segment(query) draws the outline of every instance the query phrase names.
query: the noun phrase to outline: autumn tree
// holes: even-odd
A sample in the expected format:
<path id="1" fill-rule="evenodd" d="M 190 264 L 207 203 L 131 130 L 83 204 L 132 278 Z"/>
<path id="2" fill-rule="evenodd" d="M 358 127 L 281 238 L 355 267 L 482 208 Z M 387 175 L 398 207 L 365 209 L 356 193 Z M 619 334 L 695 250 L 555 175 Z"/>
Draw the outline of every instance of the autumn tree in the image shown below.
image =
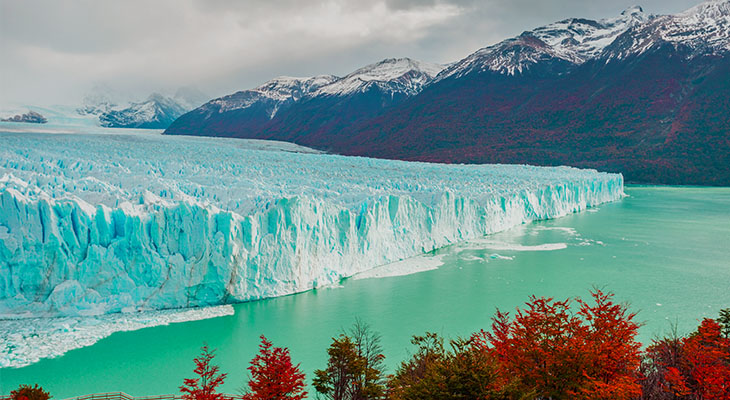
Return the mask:
<path id="1" fill-rule="evenodd" d="M 201 354 L 194 361 L 196 367 L 193 372 L 199 377 L 186 379 L 185 378 L 183 386 L 179 388 L 184 400 L 221 400 L 225 399 L 224 395 L 216 392 L 216 388 L 224 383 L 227 374 L 219 372 L 219 367 L 211 364 L 216 352 L 209 350 L 208 346 L 204 345 L 201 349 Z"/>
<path id="2" fill-rule="evenodd" d="M 571 308 L 571 300 L 557 301 L 551 298 L 531 297 L 525 309 L 518 309 L 512 319 L 508 313 L 497 311 L 490 332 L 482 331 L 474 335 L 474 339 L 495 356 L 500 385 L 527 394 L 534 392 L 534 397 L 541 398 L 630 399 L 639 395 L 640 389 L 636 373 L 640 360 L 640 346 L 635 339 L 639 326 L 633 321 L 635 314 L 629 313 L 627 306 L 613 303 L 612 296 L 597 289 L 591 292 L 595 305 L 578 300 L 579 309 L 575 313 Z"/>
<path id="3" fill-rule="evenodd" d="M 26 385 L 20 385 L 17 389 L 10 391 L 10 399 L 15 400 L 49 400 L 52 396 L 41 387 L 36 384 L 34 386 Z"/>
<path id="4" fill-rule="evenodd" d="M 600 290 L 594 290 L 591 294 L 595 304 L 590 304 L 580 299 L 576 299 L 580 306 L 578 314 L 587 326 L 584 337 L 587 362 L 584 374 L 588 381 L 586 385 L 580 389 L 580 396 L 586 399 L 633 399 L 640 395 L 641 388 L 638 382 L 637 372 L 641 362 L 641 345 L 636 339 L 639 326 L 635 321 L 636 314 L 629 312 L 627 305 L 617 304 L 612 301 L 613 294 L 605 293 Z"/>
<path id="5" fill-rule="evenodd" d="M 584 371 L 587 366 L 587 360 L 583 354 L 586 350 L 583 338 L 586 333 L 586 328 L 579 319 L 571 314 L 569 301 L 555 301 L 551 298 L 537 298 L 532 296 L 525 310 L 518 309 L 512 321 L 507 313 L 498 311 L 494 318 L 491 332 L 482 331 L 475 335 L 476 339 L 488 344 L 491 352 L 496 357 L 500 386 L 513 386 L 525 393 L 534 392 L 537 398 L 567 398 L 580 389 Z"/>
<path id="6" fill-rule="evenodd" d="M 721 327 L 714 319 L 703 319 L 696 333 L 685 339 L 683 352 L 684 360 L 685 380 L 688 386 L 694 389 L 700 398 L 708 400 L 730 400 L 730 340 L 722 336 Z"/>
<path id="7" fill-rule="evenodd" d="M 673 337 L 657 340 L 648 348 L 641 368 L 644 379 L 642 383 L 642 399 L 723 400 L 730 400 L 730 339 L 723 336 L 721 324 L 711 319 L 704 319 L 695 333 L 683 338 Z"/>
<path id="8" fill-rule="evenodd" d="M 299 365 L 293 365 L 288 349 L 276 347 L 262 334 L 259 349 L 259 353 L 253 358 L 249 367 L 251 378 L 248 385 L 251 391 L 243 396 L 244 400 L 300 400 L 306 398 L 305 383 L 305 376 L 300 370 Z"/>
<path id="9" fill-rule="evenodd" d="M 671 335 L 660 340 L 656 340 L 647 348 L 641 364 L 639 372 L 642 377 L 640 381 L 642 393 L 641 400 L 669 400 L 681 398 L 691 393 L 688 388 L 671 387 L 671 384 L 665 379 L 670 375 L 676 375 L 681 362 L 683 345 L 682 340 L 677 334 L 675 326 Z"/>

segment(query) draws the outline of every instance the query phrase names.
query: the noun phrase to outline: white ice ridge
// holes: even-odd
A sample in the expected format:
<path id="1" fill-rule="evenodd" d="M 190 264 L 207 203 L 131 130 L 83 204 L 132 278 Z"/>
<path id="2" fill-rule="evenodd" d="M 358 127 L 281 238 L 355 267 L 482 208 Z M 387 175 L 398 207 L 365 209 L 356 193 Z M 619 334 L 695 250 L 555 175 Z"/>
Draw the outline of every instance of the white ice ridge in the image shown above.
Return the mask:
<path id="1" fill-rule="evenodd" d="M 213 307 L 111 314 L 92 317 L 73 317 L 41 318 L 0 320 L 0 368 L 18 368 L 37 362 L 42 358 L 52 358 L 63 355 L 68 351 L 91 345 L 113 333 L 176 323 L 233 315 L 234 311 L 231 304 Z"/>
<path id="2" fill-rule="evenodd" d="M 394 161 L 310 153 L 295 145 L 256 141 L 135 134 L 43 134 L 25 133 L 0 133 L 0 317 L 93 315 L 123 311 L 214 305 L 284 295 L 336 283 L 343 278 L 463 240 L 472 239 L 533 220 L 554 218 L 622 197 L 623 176 L 565 167 L 541 167 L 510 165 L 450 165 Z"/>

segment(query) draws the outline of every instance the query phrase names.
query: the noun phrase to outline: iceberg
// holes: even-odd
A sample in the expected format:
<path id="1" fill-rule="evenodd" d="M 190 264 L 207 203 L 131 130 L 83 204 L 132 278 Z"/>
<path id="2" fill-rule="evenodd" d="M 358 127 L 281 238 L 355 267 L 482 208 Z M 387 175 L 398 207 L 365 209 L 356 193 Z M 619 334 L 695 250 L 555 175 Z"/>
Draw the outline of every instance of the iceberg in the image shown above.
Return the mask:
<path id="1" fill-rule="evenodd" d="M 458 242 L 472 239 L 535 220 L 554 218 L 623 197 L 623 176 L 569 167 L 538 167 L 523 165 L 450 165 L 373 159 L 326 154 L 288 143 L 248 140 L 170 136 L 138 131 L 127 133 L 40 133 L 0 131 L 0 318 L 86 316 L 112 313 L 219 305 L 284 295 L 337 284 L 341 279 Z"/>

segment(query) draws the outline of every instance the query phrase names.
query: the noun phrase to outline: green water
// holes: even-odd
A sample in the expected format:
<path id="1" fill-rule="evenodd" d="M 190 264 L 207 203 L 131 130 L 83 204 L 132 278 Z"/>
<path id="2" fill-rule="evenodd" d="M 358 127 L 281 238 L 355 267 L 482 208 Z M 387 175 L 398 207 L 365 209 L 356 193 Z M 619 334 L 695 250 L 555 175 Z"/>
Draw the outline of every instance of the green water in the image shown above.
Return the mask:
<path id="1" fill-rule="evenodd" d="M 0 391 L 5 394 L 20 383 L 40 383 L 58 399 L 94 392 L 123 391 L 133 395 L 174 393 L 185 377 L 192 377 L 192 359 L 204 341 L 219 350 L 216 359 L 229 377 L 224 390 L 232 393 L 245 384 L 246 366 L 255 353 L 259 335 L 263 333 L 277 345 L 289 347 L 295 362 L 300 362 L 309 379 L 313 370 L 323 366 L 331 337 L 360 317 L 382 333 L 385 352 L 391 369 L 409 353 L 409 336 L 429 330 L 449 336 L 462 335 L 487 327 L 495 308 L 510 310 L 524 302 L 531 294 L 561 298 L 587 295 L 592 285 L 615 291 L 618 300 L 628 302 L 644 323 L 640 339 L 647 344 L 655 336 L 667 333 L 672 322 L 677 322 L 679 333 L 689 333 L 702 317 L 715 317 L 720 308 L 730 307 L 730 188 L 627 187 L 625 200 L 555 220 L 526 225 L 487 238 L 492 244 L 476 243 L 452 246 L 433 253 L 445 263 L 439 269 L 406 276 L 377 279 L 346 280 L 340 288 L 320 290 L 297 295 L 237 305 L 233 316 L 116 333 L 91 346 L 20 369 L 0 369 Z M 552 248 L 560 248 L 564 242 L 566 247 L 549 251 L 504 250 L 513 245 L 530 246 L 550 244 Z M 493 258 L 497 255 L 513 259 Z"/>

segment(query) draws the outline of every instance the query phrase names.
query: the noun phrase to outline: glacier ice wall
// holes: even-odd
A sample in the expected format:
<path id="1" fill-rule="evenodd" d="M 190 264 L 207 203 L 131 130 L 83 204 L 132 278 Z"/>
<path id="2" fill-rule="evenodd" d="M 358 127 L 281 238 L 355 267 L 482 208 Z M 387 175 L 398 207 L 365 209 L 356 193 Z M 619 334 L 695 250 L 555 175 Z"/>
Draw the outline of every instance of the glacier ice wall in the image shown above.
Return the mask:
<path id="1" fill-rule="evenodd" d="M 0 316 L 9 317 L 101 314 L 122 311 L 214 305 L 289 294 L 339 282 L 342 278 L 462 240 L 474 238 L 532 220 L 554 218 L 623 196 L 623 176 L 565 167 L 541 167 L 506 165 L 445 165 L 369 159 L 322 154 L 292 144 L 210 138 L 172 137 L 155 134 L 40 134 L 26 133 L 0 133 Z"/>

